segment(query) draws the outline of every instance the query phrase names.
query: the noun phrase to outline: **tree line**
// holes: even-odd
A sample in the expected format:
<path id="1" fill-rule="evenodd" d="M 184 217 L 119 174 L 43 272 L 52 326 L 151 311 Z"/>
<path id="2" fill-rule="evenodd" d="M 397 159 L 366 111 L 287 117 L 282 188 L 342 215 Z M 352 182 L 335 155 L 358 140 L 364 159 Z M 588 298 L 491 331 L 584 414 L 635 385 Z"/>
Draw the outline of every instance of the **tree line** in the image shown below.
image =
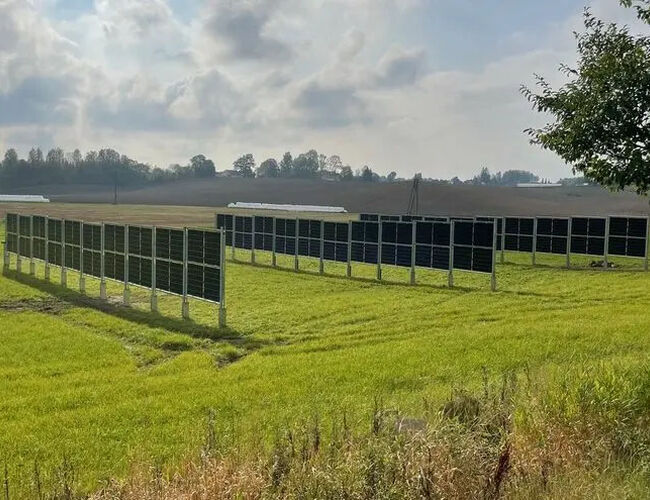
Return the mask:
<path id="1" fill-rule="evenodd" d="M 252 154 L 245 154 L 235 160 L 231 169 L 217 171 L 214 161 L 201 154 L 193 156 L 186 165 L 174 164 L 165 169 L 136 161 L 112 149 L 101 149 L 83 154 L 77 149 L 67 154 L 60 148 L 53 148 L 44 155 L 40 148 L 32 148 L 26 158 L 20 158 L 14 149 L 7 150 L 0 165 L 0 187 L 15 187 L 50 184 L 87 184 L 113 186 L 136 186 L 184 179 L 225 177 L 264 178 L 320 179 L 333 181 L 386 182 L 402 181 L 394 171 L 386 175 L 380 175 L 367 166 L 355 170 L 348 164 L 344 164 L 339 155 L 326 156 L 312 149 L 295 157 L 287 151 L 278 162 L 275 158 L 269 158 L 257 164 Z M 539 181 L 538 175 L 522 170 L 510 170 L 493 174 L 484 167 L 479 174 L 462 182 L 457 176 L 449 180 L 425 178 L 424 182 L 443 184 L 461 184 L 513 186 L 518 183 Z"/>

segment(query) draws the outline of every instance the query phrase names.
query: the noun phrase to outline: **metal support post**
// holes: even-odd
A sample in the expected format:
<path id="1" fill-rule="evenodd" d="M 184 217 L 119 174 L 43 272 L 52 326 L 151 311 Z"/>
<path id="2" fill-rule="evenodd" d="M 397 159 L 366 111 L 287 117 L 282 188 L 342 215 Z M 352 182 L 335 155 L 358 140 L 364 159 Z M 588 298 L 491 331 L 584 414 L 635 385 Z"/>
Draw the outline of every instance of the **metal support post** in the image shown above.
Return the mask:
<path id="1" fill-rule="evenodd" d="M 100 258 L 100 299 L 105 300 L 107 299 L 106 287 L 105 270 L 105 225 L 106 224 L 102 223 L 100 241 L 100 247 L 101 251 Z"/>
<path id="2" fill-rule="evenodd" d="M 189 303 L 187 295 L 188 267 L 188 229 L 184 227 L 183 254 L 183 266 L 182 307 L 182 315 L 183 319 L 190 319 Z"/>
<path id="3" fill-rule="evenodd" d="M 411 256 L 410 282 L 411 286 L 416 284 L 416 246 L 417 222 L 412 220 L 412 233 Z"/>
<path id="4" fill-rule="evenodd" d="M 501 236 L 500 238 L 501 242 L 500 263 L 504 265 L 505 259 L 505 255 L 504 257 L 505 249 L 505 217 L 501 217 Z"/>
<path id="5" fill-rule="evenodd" d="M 320 230 L 319 253 L 319 274 L 322 275 L 324 274 L 324 220 L 320 220 Z"/>
<path id="6" fill-rule="evenodd" d="M 448 280 L 448 284 L 449 288 L 454 288 L 454 278 L 453 274 L 454 262 L 454 241 L 455 225 L 455 221 L 450 220 L 450 238 L 449 259 Z"/>
<path id="7" fill-rule="evenodd" d="M 299 270 L 299 219 L 295 219 L 295 234 L 294 257 L 294 269 L 297 273 Z"/>
<path id="8" fill-rule="evenodd" d="M 222 230 L 220 234 L 221 238 L 220 255 L 220 266 L 219 271 L 220 275 L 219 290 L 219 314 L 218 323 L 220 328 L 224 328 L 226 325 L 226 305 L 225 282 L 226 265 L 225 260 L 225 234 Z"/>
<path id="9" fill-rule="evenodd" d="M 276 243 L 276 237 L 277 221 L 275 217 L 273 217 L 273 224 L 272 245 L 272 267 L 277 267 Z"/>
<path id="10" fill-rule="evenodd" d="M 347 261 L 346 276 L 351 279 L 352 275 L 352 267 L 351 263 L 352 259 L 352 222 L 348 220 L 348 233 L 347 244 L 348 242 L 347 251 Z"/>
<path id="11" fill-rule="evenodd" d="M 538 221 L 537 217 L 534 218 L 533 229 L 533 233 L 532 254 L 532 265 L 535 266 L 536 264 L 536 257 L 537 235 L 537 231 Z"/>
<path id="12" fill-rule="evenodd" d="M 256 216 L 253 215 L 251 218 L 252 220 L 252 231 L 251 252 L 251 263 L 254 264 L 256 263 L 255 246 L 256 248 L 256 230 L 255 226 L 256 220 Z"/>
<path id="13" fill-rule="evenodd" d="M 155 225 L 152 229 L 152 233 L 151 244 L 152 248 L 151 269 L 151 288 L 150 307 L 152 312 L 158 312 L 158 298 L 157 294 L 156 271 L 156 259 L 157 255 L 156 240 L 156 228 Z M 221 249 L 221 253 L 223 256 L 223 245 Z"/>
<path id="14" fill-rule="evenodd" d="M 567 242 L 566 261 L 566 265 L 567 269 L 570 269 L 571 265 L 571 256 L 572 222 L 572 218 L 568 218 L 567 238 Z"/>
<path id="15" fill-rule="evenodd" d="M 646 271 L 648 271 L 649 267 L 648 242 L 650 230 L 650 217 L 646 217 L 646 229 L 645 248 L 644 269 Z"/>
<path id="16" fill-rule="evenodd" d="M 18 273 L 22 272 L 21 246 L 21 226 L 20 222 L 21 216 L 17 214 L 17 239 L 16 246 L 17 244 L 16 253 L 17 256 L 16 261 L 16 270 Z"/>
<path id="17" fill-rule="evenodd" d="M 382 269 L 381 265 L 382 261 L 382 236 L 383 222 L 380 220 L 378 230 L 378 249 L 377 256 L 378 256 L 377 260 L 376 279 L 381 282 L 382 279 Z"/>
<path id="18" fill-rule="evenodd" d="M 497 222 L 498 221 L 494 220 L 493 233 L 493 242 L 492 259 L 491 282 L 491 291 L 495 292 L 497 287 L 496 278 L 496 258 L 497 246 L 496 244 L 498 235 L 497 232 Z M 535 235 L 537 227 L 536 220 L 535 220 Z"/>
<path id="19" fill-rule="evenodd" d="M 30 223 L 30 231 L 29 250 L 30 254 L 29 267 L 29 274 L 33 277 L 36 273 L 36 268 L 34 258 L 34 234 L 33 219 L 33 215 L 29 217 Z"/>
<path id="20" fill-rule="evenodd" d="M 129 271 L 129 227 L 127 224 L 125 227 L 124 244 L 124 280 L 123 301 L 125 305 L 129 305 L 130 303 Z"/>
<path id="21" fill-rule="evenodd" d="M 604 244 L 604 268 L 607 269 L 609 268 L 609 260 L 608 251 L 609 241 L 610 223 L 610 219 L 609 215 L 606 219 L 605 235 Z"/>
<path id="22" fill-rule="evenodd" d="M 61 284 L 63 287 L 67 287 L 67 279 L 66 256 L 66 221 L 64 218 L 61 222 Z"/>
<path id="23" fill-rule="evenodd" d="M 49 217 L 46 216 L 44 220 L 44 262 L 45 260 L 44 268 L 44 276 L 46 281 L 50 281 L 50 274 L 49 251 Z"/>
<path id="24" fill-rule="evenodd" d="M 80 230 L 79 251 L 80 255 L 79 278 L 79 289 L 81 293 L 85 293 L 85 287 L 84 264 L 84 223 L 80 221 Z"/>

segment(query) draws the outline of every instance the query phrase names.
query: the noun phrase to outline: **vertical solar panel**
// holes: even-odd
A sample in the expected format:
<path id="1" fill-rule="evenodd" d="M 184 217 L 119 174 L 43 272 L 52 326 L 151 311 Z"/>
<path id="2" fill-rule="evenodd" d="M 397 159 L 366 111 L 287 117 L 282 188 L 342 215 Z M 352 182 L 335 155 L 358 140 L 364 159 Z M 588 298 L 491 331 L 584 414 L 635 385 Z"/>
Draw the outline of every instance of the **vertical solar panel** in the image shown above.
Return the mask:
<path id="1" fill-rule="evenodd" d="M 274 217 L 253 216 L 254 226 L 254 248 L 259 250 L 268 251 L 273 251 L 274 221 Z"/>
<path id="2" fill-rule="evenodd" d="M 505 250 L 509 251 L 533 253 L 534 229 L 535 219 L 531 217 L 506 217 L 504 229 L 504 246 Z"/>
<path id="3" fill-rule="evenodd" d="M 412 257 L 413 233 L 413 223 L 388 221 L 382 223 L 381 236 L 381 263 L 384 264 L 406 267 L 411 267 Z"/>
<path id="4" fill-rule="evenodd" d="M 321 220 L 305 219 L 298 219 L 298 255 L 316 258 L 320 258 L 321 224 Z"/>
<path id="5" fill-rule="evenodd" d="M 178 229 L 156 228 L 156 287 L 161 290 L 171 293 L 179 295 L 183 294 L 183 267 L 184 257 L 183 253 L 184 241 L 184 231 Z M 193 248 L 193 255 L 197 252 L 197 248 Z M 189 255 L 189 246 L 188 248 L 188 257 Z"/>
<path id="6" fill-rule="evenodd" d="M 253 248 L 253 217 L 247 216 L 240 216 L 236 215 L 233 220 L 234 226 L 233 239 L 234 237 L 234 246 L 237 248 L 252 250 Z"/>
<path id="7" fill-rule="evenodd" d="M 104 227 L 104 273 L 106 278 L 122 282 L 124 281 L 125 255 L 126 246 L 125 237 L 126 233 L 124 225 L 110 224 L 105 224 Z"/>
<path id="8" fill-rule="evenodd" d="M 416 250 L 415 254 L 416 262 L 416 266 L 430 268 L 445 270 L 449 269 L 451 222 L 418 221 L 416 224 Z"/>
<path id="9" fill-rule="evenodd" d="M 297 238 L 297 223 L 296 219 L 276 218 L 276 253 L 288 255 L 295 255 Z"/>
<path id="10" fill-rule="evenodd" d="M 101 246 L 102 228 L 102 224 L 82 223 L 82 233 L 83 273 L 97 277 L 101 277 L 101 260 L 102 250 Z"/>
<path id="11" fill-rule="evenodd" d="M 379 248 L 379 223 L 371 221 L 351 221 L 351 260 L 355 262 L 374 264 L 378 264 Z"/>
<path id="12" fill-rule="evenodd" d="M 233 215 L 229 214 L 216 214 L 216 230 L 225 230 L 226 240 L 226 245 L 230 247 L 233 243 L 233 238 L 234 222 Z"/>
<path id="13" fill-rule="evenodd" d="M 641 217 L 610 217 L 609 226 L 608 242 L 607 244 L 608 254 L 613 255 L 641 258 L 645 258 L 647 253 L 648 225 L 648 219 Z"/>
<path id="14" fill-rule="evenodd" d="M 606 224 L 606 218 L 600 217 L 571 217 L 571 224 L 570 252 L 576 254 L 600 256 L 605 256 Z"/>
<path id="15" fill-rule="evenodd" d="M 454 227 L 453 254 L 453 268 L 484 273 L 492 273 L 494 269 L 494 248 L 495 246 L 494 233 L 495 222 L 465 221 L 453 221 Z"/>
<path id="16" fill-rule="evenodd" d="M 192 296 L 214 302 L 220 302 L 220 275 L 221 271 L 220 264 L 221 244 L 220 233 L 215 231 L 199 230 L 191 229 L 187 231 L 188 253 L 187 293 Z"/>
<path id="17" fill-rule="evenodd" d="M 348 240 L 349 224 L 345 223 L 325 221 L 323 224 L 323 258 L 330 261 L 347 262 L 348 252 Z"/>
<path id="18" fill-rule="evenodd" d="M 535 251 L 538 253 L 545 253 L 563 255 L 567 254 L 569 239 L 569 218 L 542 217 L 537 217 L 537 229 L 535 241 Z"/>
<path id="19" fill-rule="evenodd" d="M 18 215 L 13 213 L 6 213 L 6 237 L 7 251 L 13 253 L 18 253 Z"/>

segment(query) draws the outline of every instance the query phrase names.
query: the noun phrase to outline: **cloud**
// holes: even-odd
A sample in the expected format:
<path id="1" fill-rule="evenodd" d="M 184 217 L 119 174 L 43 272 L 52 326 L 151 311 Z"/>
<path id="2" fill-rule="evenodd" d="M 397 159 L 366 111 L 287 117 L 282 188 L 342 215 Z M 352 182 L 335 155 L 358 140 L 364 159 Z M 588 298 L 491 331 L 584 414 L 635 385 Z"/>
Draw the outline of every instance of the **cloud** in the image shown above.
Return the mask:
<path id="1" fill-rule="evenodd" d="M 374 79 L 374 84 L 380 87 L 387 87 L 392 88 L 407 85 L 413 85 L 423 75 L 426 62 L 425 51 L 421 49 L 414 49 L 406 50 L 397 48 L 393 48 L 387 52 L 379 63 Z"/>
<path id="2" fill-rule="evenodd" d="M 232 59 L 273 60 L 288 59 L 292 54 L 292 50 L 287 44 L 269 33 L 268 26 L 272 16 L 280 2 L 268 0 L 264 1 L 240 0 L 236 1 L 224 0 L 216 0 L 208 3 L 204 30 L 210 40 L 214 42 L 218 50 L 227 57 Z"/>
<path id="3" fill-rule="evenodd" d="M 325 128 L 340 127 L 359 122 L 368 122 L 370 118 L 365 102 L 358 94 L 357 90 L 353 87 L 344 85 L 332 86 L 326 86 L 314 80 L 305 84 L 294 99 L 294 104 L 300 113 L 300 121 L 310 127 Z"/>

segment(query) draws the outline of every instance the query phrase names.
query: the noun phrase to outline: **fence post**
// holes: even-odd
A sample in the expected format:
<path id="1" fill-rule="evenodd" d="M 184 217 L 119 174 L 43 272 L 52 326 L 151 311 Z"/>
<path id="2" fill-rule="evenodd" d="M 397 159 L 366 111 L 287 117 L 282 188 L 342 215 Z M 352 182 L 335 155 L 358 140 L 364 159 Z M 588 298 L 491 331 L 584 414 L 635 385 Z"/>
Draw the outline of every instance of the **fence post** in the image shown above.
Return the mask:
<path id="1" fill-rule="evenodd" d="M 79 279 L 79 289 L 81 293 L 85 293 L 85 287 L 84 264 L 84 228 L 85 224 L 82 222 L 80 222 L 80 231 L 79 250 L 80 256 Z"/>
<path id="2" fill-rule="evenodd" d="M 29 274 L 33 277 L 36 273 L 34 257 L 34 233 L 33 214 L 30 217 L 30 242 L 29 247 L 30 253 Z"/>
<path id="3" fill-rule="evenodd" d="M 570 217 L 568 218 L 567 239 L 566 265 L 567 269 L 570 269 L 571 265 L 571 259 L 570 261 L 571 251 L 572 229 L 572 218 Z"/>
<path id="4" fill-rule="evenodd" d="M 17 240 L 16 247 L 17 245 L 16 252 L 17 257 L 16 260 L 16 271 L 20 274 L 22 271 L 21 246 L 21 223 L 20 225 L 21 216 L 17 214 L 16 218 L 17 224 Z"/>
<path id="5" fill-rule="evenodd" d="M 319 253 L 319 274 L 322 275 L 324 274 L 324 220 L 320 220 L 320 230 Z"/>
<path id="6" fill-rule="evenodd" d="M 382 261 L 382 237 L 383 221 L 380 220 L 378 230 L 378 241 L 377 264 L 377 268 L 376 272 L 377 274 L 376 279 L 381 282 L 382 278 L 382 269 L 381 265 Z"/>
<path id="7" fill-rule="evenodd" d="M 250 218 L 252 218 L 252 232 L 251 253 L 251 263 L 254 264 L 256 263 L 255 247 L 256 245 L 256 230 L 255 226 L 256 220 L 256 216 L 254 215 Z"/>
<path id="8" fill-rule="evenodd" d="M 124 283 L 123 300 L 125 305 L 129 305 L 130 303 L 129 271 L 129 225 L 125 225 L 124 244 Z"/>
<path id="9" fill-rule="evenodd" d="M 348 220 L 348 238 L 347 257 L 347 261 L 346 276 L 351 279 L 352 276 L 352 267 L 351 263 L 352 253 L 352 222 Z"/>
<path id="10" fill-rule="evenodd" d="M 299 244 L 299 220 L 300 219 L 296 218 L 295 223 L 295 234 L 294 257 L 294 269 L 297 273 L 299 270 L 299 248 L 298 250 Z"/>
<path id="11" fill-rule="evenodd" d="M 497 287 L 496 278 L 496 258 L 497 246 L 496 244 L 498 236 L 497 229 L 497 221 L 495 218 L 493 225 L 493 241 L 492 260 L 491 283 L 491 291 L 495 292 Z M 535 220 L 535 235 L 536 233 L 536 218 Z"/>
<path id="12" fill-rule="evenodd" d="M 183 273 L 182 296 L 182 315 L 183 319 L 189 319 L 190 315 L 189 308 L 189 303 L 187 295 L 188 269 L 188 230 L 186 226 L 183 231 L 184 236 L 183 241 Z"/>
<path id="13" fill-rule="evenodd" d="M 44 219 L 44 259 L 45 263 L 44 268 L 44 276 L 46 281 L 50 281 L 50 276 L 49 253 L 49 218 L 47 215 Z"/>
<path id="14" fill-rule="evenodd" d="M 103 222 L 101 226 L 100 245 L 100 300 L 107 300 L 106 284 L 105 273 L 105 225 Z"/>
<path id="15" fill-rule="evenodd" d="M 536 250 L 537 242 L 538 220 L 536 216 L 534 219 L 533 228 L 532 259 L 532 265 L 535 266 L 536 264 Z"/>
<path id="16" fill-rule="evenodd" d="M 156 268 L 157 248 L 156 244 L 157 234 L 157 230 L 155 226 L 152 226 L 152 234 L 151 243 L 152 247 L 151 260 L 151 290 L 150 307 L 152 312 L 158 312 L 158 300 L 157 293 L 156 272 Z"/>
<path id="17" fill-rule="evenodd" d="M 237 216 L 233 215 L 232 221 L 231 252 L 231 257 L 234 262 L 236 259 L 236 222 Z"/>
<path id="18" fill-rule="evenodd" d="M 504 255 L 505 249 L 505 217 L 501 217 L 501 242 L 500 263 L 504 265 L 505 259 Z"/>
<path id="19" fill-rule="evenodd" d="M 455 221 L 451 220 L 449 222 L 450 226 L 449 261 L 448 280 L 448 284 L 449 288 L 454 288 L 454 278 L 453 274 L 454 262 L 454 241 L 455 225 Z"/>
<path id="20" fill-rule="evenodd" d="M 608 269 L 609 267 L 608 249 L 609 243 L 610 221 L 610 217 L 609 215 L 606 219 L 605 231 L 604 248 L 604 265 L 605 269 Z"/>
<path id="21" fill-rule="evenodd" d="M 8 272 L 10 265 L 10 257 L 8 243 L 8 236 L 5 232 L 5 240 L 3 243 L 3 273 Z M 5 231 L 7 231 L 8 225 L 8 213 L 5 217 Z"/>
<path id="22" fill-rule="evenodd" d="M 650 217 L 646 217 L 645 228 L 646 226 L 645 233 L 645 258 L 643 262 L 643 270 L 646 271 L 648 270 L 648 233 L 650 233 Z"/>
<path id="23" fill-rule="evenodd" d="M 273 224 L 272 245 L 272 267 L 276 268 L 277 266 L 276 245 L 276 233 L 277 225 L 276 221 L 277 221 L 276 217 L 273 217 Z M 286 226 L 285 228 L 285 237 L 286 235 Z"/>
<path id="24" fill-rule="evenodd" d="M 219 270 L 220 274 L 220 280 L 219 285 L 220 289 L 219 296 L 219 316 L 218 320 L 219 328 L 224 328 L 226 325 L 226 306 L 225 283 L 226 264 L 225 263 L 225 246 L 226 240 L 224 231 L 220 231 L 220 237 L 221 241 L 220 250 L 220 266 Z"/>
<path id="25" fill-rule="evenodd" d="M 61 284 L 63 287 L 67 287 L 67 279 L 66 256 L 66 220 L 62 218 L 61 223 Z"/>
<path id="26" fill-rule="evenodd" d="M 417 221 L 412 221 L 412 234 L 411 255 L 411 259 L 410 282 L 411 286 L 416 284 L 416 247 Z"/>

